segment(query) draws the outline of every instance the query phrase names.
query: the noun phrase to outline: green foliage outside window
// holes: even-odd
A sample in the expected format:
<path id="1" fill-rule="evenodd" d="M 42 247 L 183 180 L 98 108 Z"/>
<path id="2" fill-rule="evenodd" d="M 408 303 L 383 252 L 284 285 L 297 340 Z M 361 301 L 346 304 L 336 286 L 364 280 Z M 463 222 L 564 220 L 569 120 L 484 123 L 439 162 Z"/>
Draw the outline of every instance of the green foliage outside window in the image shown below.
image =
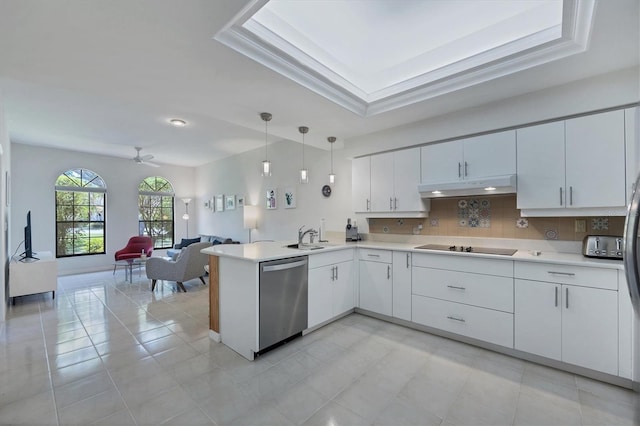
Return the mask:
<path id="1" fill-rule="evenodd" d="M 84 169 L 73 169 L 67 171 L 59 176 L 56 181 L 56 257 L 63 257 L 105 253 L 105 220 L 106 186 L 102 178 L 94 172 Z"/>
<path id="2" fill-rule="evenodd" d="M 161 177 L 155 176 L 144 179 L 139 186 L 139 235 L 149 236 L 153 238 L 154 248 L 159 249 L 172 248 L 174 243 L 174 195 L 172 186 L 167 180 Z"/>

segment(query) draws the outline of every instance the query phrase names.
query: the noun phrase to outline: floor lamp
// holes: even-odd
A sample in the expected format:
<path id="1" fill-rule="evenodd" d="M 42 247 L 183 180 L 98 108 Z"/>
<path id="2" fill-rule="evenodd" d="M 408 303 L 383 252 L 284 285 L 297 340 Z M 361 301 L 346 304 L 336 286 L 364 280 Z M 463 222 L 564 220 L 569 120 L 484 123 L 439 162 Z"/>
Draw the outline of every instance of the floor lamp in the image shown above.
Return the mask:
<path id="1" fill-rule="evenodd" d="M 245 205 L 243 215 L 244 228 L 249 230 L 249 243 L 251 243 L 251 232 L 253 229 L 257 229 L 257 222 L 258 208 L 257 206 Z"/>
<path id="2" fill-rule="evenodd" d="M 188 206 L 191 200 L 191 198 L 185 198 L 181 200 L 184 202 L 185 206 L 185 213 L 182 217 L 186 222 L 186 236 L 188 239 L 189 235 L 189 217 Z"/>

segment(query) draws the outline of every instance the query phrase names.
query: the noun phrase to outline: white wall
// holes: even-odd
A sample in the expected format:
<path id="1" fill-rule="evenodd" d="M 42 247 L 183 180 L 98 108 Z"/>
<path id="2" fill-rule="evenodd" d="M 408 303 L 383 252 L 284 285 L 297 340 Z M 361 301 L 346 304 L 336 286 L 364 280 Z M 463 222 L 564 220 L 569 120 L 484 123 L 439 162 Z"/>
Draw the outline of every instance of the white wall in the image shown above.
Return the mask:
<path id="1" fill-rule="evenodd" d="M 639 102 L 640 98 L 639 67 L 606 74 L 531 93 L 518 96 L 509 99 L 462 110 L 449 114 L 378 132 L 347 140 L 345 144 L 345 156 L 354 157 L 394 149 L 424 144 L 435 141 L 532 123 L 555 118 Z"/>
<path id="2" fill-rule="evenodd" d="M 0 323 L 5 320 L 8 301 L 8 271 L 8 262 L 9 230 L 10 217 L 8 213 L 9 209 L 5 207 L 7 205 L 6 176 L 11 171 L 10 167 L 11 149 L 1 96 L 0 97 L 0 221 L 3 223 L 0 226 L 0 259 L 3 259 L 2 264 L 4 273 L 0 273 Z"/>
<path id="3" fill-rule="evenodd" d="M 138 233 L 138 185 L 145 177 L 158 175 L 167 178 L 172 184 L 176 193 L 175 220 L 175 237 L 177 241 L 186 236 L 186 223 L 181 219 L 185 207 L 180 198 L 193 197 L 195 193 L 195 168 L 172 166 L 163 166 L 156 168 L 136 164 L 130 160 L 99 155 L 13 143 L 11 146 L 12 188 L 10 252 L 22 251 L 22 247 L 18 250 L 19 245 L 22 240 L 27 211 L 31 210 L 32 228 L 32 242 L 34 251 L 49 251 L 55 254 L 55 180 L 64 171 L 75 168 L 86 168 L 98 173 L 104 180 L 107 186 L 106 237 L 106 255 L 92 255 L 58 259 L 58 268 L 61 275 L 112 268 L 115 251 L 125 246 L 129 238 Z M 190 235 L 197 226 L 197 213 L 190 210 Z"/>
<path id="4" fill-rule="evenodd" d="M 336 176 L 336 183 L 332 185 L 333 193 L 328 199 L 321 194 L 321 187 L 327 183 L 330 166 L 330 153 L 326 151 L 307 146 L 305 150 L 305 164 L 310 174 L 310 184 L 299 184 L 298 172 L 301 167 L 301 144 L 288 141 L 282 141 L 269 145 L 268 154 L 272 164 L 273 172 L 271 177 L 261 177 L 261 163 L 264 159 L 265 151 L 264 147 L 199 167 L 196 171 L 197 191 L 197 211 L 200 216 L 198 232 L 229 237 L 242 242 L 248 242 L 248 231 L 243 229 L 243 211 L 240 207 L 232 211 L 212 212 L 204 208 L 204 201 L 217 194 L 236 195 L 244 195 L 248 204 L 259 206 L 258 229 L 252 231 L 252 241 L 261 240 L 296 240 L 298 228 L 303 225 L 317 229 L 324 217 L 327 231 L 344 232 L 347 217 L 353 217 L 351 210 L 351 161 L 344 158 L 343 152 L 334 151 L 334 172 Z M 297 195 L 297 207 L 293 209 L 284 209 L 283 194 L 286 187 L 295 188 Z M 278 208 L 274 210 L 266 210 L 266 188 L 276 188 L 278 193 Z"/>

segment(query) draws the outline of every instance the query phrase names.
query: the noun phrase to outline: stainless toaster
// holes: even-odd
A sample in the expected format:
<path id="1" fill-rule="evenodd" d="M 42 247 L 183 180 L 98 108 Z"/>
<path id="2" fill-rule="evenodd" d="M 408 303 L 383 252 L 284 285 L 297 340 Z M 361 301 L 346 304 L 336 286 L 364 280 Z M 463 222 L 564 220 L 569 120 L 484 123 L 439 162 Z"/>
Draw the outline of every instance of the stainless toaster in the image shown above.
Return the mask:
<path id="1" fill-rule="evenodd" d="M 585 237 L 583 241 L 583 255 L 589 257 L 616 259 L 623 259 L 623 237 L 615 236 L 605 236 L 591 235 Z"/>

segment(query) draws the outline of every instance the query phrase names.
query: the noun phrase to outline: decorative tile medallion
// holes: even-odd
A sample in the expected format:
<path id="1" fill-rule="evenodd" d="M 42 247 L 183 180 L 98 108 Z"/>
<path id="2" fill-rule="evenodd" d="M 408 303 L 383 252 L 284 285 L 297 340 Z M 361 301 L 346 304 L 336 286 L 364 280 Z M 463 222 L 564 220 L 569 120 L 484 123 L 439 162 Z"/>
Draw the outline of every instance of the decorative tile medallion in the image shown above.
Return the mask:
<path id="1" fill-rule="evenodd" d="M 433 227 L 438 227 L 439 225 L 439 218 L 431 218 L 430 221 L 430 226 Z"/>
<path id="2" fill-rule="evenodd" d="M 516 227 L 520 229 L 525 229 L 529 227 L 529 223 L 528 218 L 522 218 L 522 217 L 516 220 Z"/>
<path id="3" fill-rule="evenodd" d="M 557 240 L 558 238 L 558 234 L 557 230 L 553 229 L 548 229 L 550 230 L 545 230 L 545 239 L 550 240 Z"/>
<path id="4" fill-rule="evenodd" d="M 481 199 L 483 200 L 475 199 L 463 199 L 458 201 L 458 212 L 459 226 L 466 226 L 474 228 L 478 227 L 487 228 L 491 227 L 490 200 Z"/>
<path id="5" fill-rule="evenodd" d="M 591 224 L 592 226 L 592 230 L 608 230 L 609 228 L 609 218 L 603 217 L 595 217 L 597 218 L 592 218 Z"/>

